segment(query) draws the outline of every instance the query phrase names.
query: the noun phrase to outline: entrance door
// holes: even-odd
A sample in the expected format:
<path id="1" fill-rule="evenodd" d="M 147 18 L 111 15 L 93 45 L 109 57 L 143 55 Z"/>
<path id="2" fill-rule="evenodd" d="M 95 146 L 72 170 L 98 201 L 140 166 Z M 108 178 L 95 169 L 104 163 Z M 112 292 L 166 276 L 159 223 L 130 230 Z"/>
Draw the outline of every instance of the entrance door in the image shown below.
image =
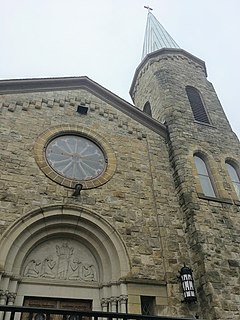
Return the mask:
<path id="1" fill-rule="evenodd" d="M 25 297 L 24 302 L 24 306 L 29 307 L 53 308 L 60 309 L 67 309 L 83 311 L 91 311 L 92 309 L 92 300 L 86 300 L 64 299 L 50 298 L 30 297 Z M 43 311 L 43 313 L 33 314 L 32 319 L 35 320 L 46 320 L 46 316 Z M 67 319 L 70 317 L 64 317 L 61 315 L 56 315 L 52 314 L 49 320 L 60 320 Z M 21 320 L 26 320 L 30 319 L 28 314 L 23 314 Z M 85 317 L 82 317 L 82 319 L 86 320 L 89 318 Z M 77 317 L 72 317 L 75 318 Z"/>

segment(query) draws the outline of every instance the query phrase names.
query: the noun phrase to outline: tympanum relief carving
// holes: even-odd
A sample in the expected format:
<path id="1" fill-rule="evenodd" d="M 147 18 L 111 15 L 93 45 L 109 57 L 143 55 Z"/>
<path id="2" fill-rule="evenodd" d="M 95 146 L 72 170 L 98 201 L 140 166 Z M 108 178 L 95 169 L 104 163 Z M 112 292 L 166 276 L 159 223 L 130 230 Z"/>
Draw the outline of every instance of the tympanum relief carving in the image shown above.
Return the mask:
<path id="1" fill-rule="evenodd" d="M 94 257 L 88 248 L 79 242 L 74 240 L 68 241 L 53 239 L 37 246 L 28 256 L 23 266 L 23 276 L 25 277 L 34 278 L 68 280 L 88 282 L 97 281 L 97 264 Z"/>

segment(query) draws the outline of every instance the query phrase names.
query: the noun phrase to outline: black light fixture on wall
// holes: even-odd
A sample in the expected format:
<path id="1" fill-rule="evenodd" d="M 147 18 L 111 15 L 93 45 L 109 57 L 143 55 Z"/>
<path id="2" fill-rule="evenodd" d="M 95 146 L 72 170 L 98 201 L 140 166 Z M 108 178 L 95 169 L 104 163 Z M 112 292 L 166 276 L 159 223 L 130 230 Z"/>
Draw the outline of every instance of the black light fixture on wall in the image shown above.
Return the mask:
<path id="1" fill-rule="evenodd" d="M 194 284 L 194 282 L 191 269 L 185 266 L 185 264 L 184 263 L 184 267 L 181 268 L 180 273 L 180 277 L 183 292 L 184 300 L 183 302 L 189 303 L 194 302 L 198 301 L 197 300 Z"/>

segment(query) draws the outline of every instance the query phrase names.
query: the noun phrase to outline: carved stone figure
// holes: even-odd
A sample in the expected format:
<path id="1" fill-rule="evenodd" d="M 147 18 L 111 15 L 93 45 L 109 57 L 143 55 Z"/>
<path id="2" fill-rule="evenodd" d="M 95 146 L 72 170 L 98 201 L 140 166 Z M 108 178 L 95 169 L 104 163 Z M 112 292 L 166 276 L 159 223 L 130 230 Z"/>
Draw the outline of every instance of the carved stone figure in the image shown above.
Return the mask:
<path id="1" fill-rule="evenodd" d="M 42 264 L 42 274 L 41 276 L 45 278 L 55 278 L 55 275 L 54 270 L 53 270 L 56 264 L 56 261 L 53 260 L 53 256 L 51 255 L 49 256 L 45 259 L 44 260 Z"/>
<path id="2" fill-rule="evenodd" d="M 62 279 L 67 279 L 68 270 L 70 261 L 70 259 L 73 254 L 74 249 L 71 246 L 70 248 L 67 242 L 64 242 L 61 247 L 57 245 L 56 246 L 56 250 L 58 258 L 58 265 L 57 278 Z"/>
<path id="3" fill-rule="evenodd" d="M 70 242 L 57 239 L 53 239 L 38 246 L 29 256 L 23 267 L 23 277 L 42 278 L 66 280 L 89 282 L 90 281 L 97 281 L 97 272 L 95 259 L 90 250 L 80 243 L 74 240 Z"/>
<path id="4" fill-rule="evenodd" d="M 96 271 L 94 266 L 89 264 L 84 264 L 82 267 L 82 279 L 86 281 L 95 281 L 96 279 Z"/>
<path id="5" fill-rule="evenodd" d="M 72 262 L 70 262 L 70 266 L 72 271 L 70 271 L 70 274 L 68 278 L 70 280 L 77 280 L 81 279 L 81 263 L 78 258 L 74 258 Z"/>
<path id="6" fill-rule="evenodd" d="M 29 261 L 26 267 L 24 272 L 24 276 L 37 278 L 38 276 L 39 278 L 39 269 L 41 262 L 42 261 L 38 260 L 33 259 Z"/>

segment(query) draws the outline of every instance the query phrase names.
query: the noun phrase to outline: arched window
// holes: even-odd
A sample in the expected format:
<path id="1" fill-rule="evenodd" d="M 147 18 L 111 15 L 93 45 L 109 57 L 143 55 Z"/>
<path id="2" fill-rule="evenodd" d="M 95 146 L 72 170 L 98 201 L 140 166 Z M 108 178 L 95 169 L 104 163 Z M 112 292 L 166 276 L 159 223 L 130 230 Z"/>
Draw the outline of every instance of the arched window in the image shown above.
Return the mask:
<path id="1" fill-rule="evenodd" d="M 152 116 L 151 106 L 149 102 L 146 102 L 143 109 L 143 112 L 151 116 Z"/>
<path id="2" fill-rule="evenodd" d="M 226 162 L 226 166 L 230 177 L 235 190 L 240 201 L 240 180 L 239 175 L 234 165 L 231 163 L 227 161 Z"/>
<path id="3" fill-rule="evenodd" d="M 209 172 L 206 165 L 205 161 L 198 155 L 194 155 L 194 159 L 201 185 L 203 193 L 205 196 L 216 197 L 215 191 L 214 191 L 211 179 L 210 178 Z"/>
<path id="4" fill-rule="evenodd" d="M 193 114 L 195 120 L 200 122 L 210 124 L 210 122 L 204 106 L 201 98 L 200 94 L 196 88 L 189 86 L 186 87 L 186 92 L 190 103 Z"/>

